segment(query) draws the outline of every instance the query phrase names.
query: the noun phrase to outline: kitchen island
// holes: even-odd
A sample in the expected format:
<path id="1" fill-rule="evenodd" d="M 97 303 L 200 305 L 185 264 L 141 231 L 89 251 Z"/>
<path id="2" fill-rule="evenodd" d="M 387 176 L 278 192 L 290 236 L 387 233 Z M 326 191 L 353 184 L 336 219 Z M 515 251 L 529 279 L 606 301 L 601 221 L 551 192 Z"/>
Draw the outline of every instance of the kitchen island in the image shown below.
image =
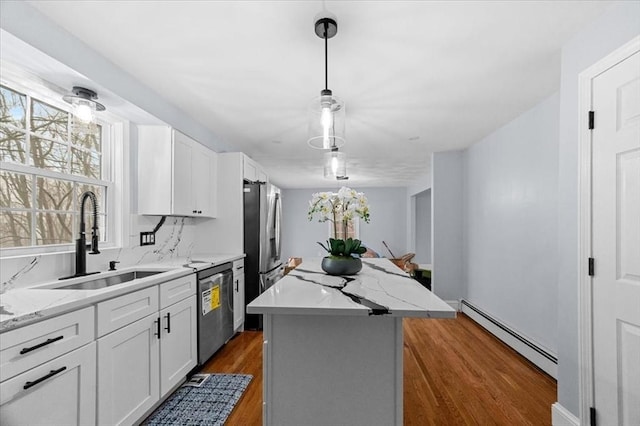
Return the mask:
<path id="1" fill-rule="evenodd" d="M 449 305 L 427 290 L 387 259 L 363 259 L 363 269 L 358 275 L 343 277 L 329 276 L 320 269 L 320 259 L 308 259 L 247 306 L 247 312 L 264 314 L 263 377 L 263 425 L 401 425 L 403 421 L 403 317 L 455 318 L 455 312 Z"/>

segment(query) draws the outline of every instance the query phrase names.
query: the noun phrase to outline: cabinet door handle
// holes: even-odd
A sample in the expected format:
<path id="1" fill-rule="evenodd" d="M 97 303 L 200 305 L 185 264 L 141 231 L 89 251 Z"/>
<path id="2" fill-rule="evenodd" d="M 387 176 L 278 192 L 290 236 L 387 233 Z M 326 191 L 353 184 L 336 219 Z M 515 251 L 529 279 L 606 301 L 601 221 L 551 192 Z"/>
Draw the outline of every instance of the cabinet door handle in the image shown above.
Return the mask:
<path id="1" fill-rule="evenodd" d="M 167 323 L 167 325 L 165 329 L 168 333 L 172 332 L 170 330 L 170 315 L 169 311 L 166 315 Z"/>
<path id="2" fill-rule="evenodd" d="M 193 210 L 192 213 L 195 213 L 193 214 L 197 213 L 197 210 Z"/>
<path id="3" fill-rule="evenodd" d="M 239 281 L 240 280 L 236 279 L 236 292 L 240 291 L 239 290 Z"/>
<path id="4" fill-rule="evenodd" d="M 156 321 L 155 319 L 154 322 L 156 325 L 156 333 L 154 333 L 155 337 L 156 335 L 158 339 L 160 339 L 161 327 L 160 321 L 161 323 L 159 316 Z"/>
<path id="5" fill-rule="evenodd" d="M 50 370 L 50 372 L 46 375 L 34 381 L 27 381 L 23 387 L 25 390 L 30 388 L 46 380 L 67 369 L 66 365 L 56 370 Z"/>
<path id="6" fill-rule="evenodd" d="M 23 348 L 20 352 L 20 354 L 25 354 L 32 351 L 40 348 L 60 340 L 64 338 L 62 335 L 57 337 L 47 339 L 46 341 L 31 347 L 25 348 Z"/>
<path id="7" fill-rule="evenodd" d="M 198 210 L 198 214 L 202 214 L 202 211 L 200 210 Z"/>

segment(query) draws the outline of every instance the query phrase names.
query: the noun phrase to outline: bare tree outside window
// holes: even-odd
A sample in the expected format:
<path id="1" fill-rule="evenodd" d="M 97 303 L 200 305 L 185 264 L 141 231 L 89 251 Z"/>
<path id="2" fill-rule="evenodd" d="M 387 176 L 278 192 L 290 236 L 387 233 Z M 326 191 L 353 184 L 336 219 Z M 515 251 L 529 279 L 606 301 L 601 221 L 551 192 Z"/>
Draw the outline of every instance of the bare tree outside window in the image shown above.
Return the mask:
<path id="1" fill-rule="evenodd" d="M 106 229 L 106 194 L 108 185 L 103 176 L 103 156 L 102 125 L 74 126 L 73 115 L 62 109 L 5 86 L 0 86 L 0 159 L 2 166 L 0 173 L 0 247 L 5 248 L 68 244 L 72 243 L 78 230 L 79 214 L 79 197 L 85 190 L 92 190 L 98 198 L 101 240 L 105 241 Z"/>

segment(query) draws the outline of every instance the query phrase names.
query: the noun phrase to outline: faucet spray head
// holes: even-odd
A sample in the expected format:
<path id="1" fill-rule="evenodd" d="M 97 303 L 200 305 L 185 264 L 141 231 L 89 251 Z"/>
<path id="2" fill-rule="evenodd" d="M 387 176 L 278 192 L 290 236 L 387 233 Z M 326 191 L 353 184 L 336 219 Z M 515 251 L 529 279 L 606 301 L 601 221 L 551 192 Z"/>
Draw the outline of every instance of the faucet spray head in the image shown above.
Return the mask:
<path id="1" fill-rule="evenodd" d="M 99 254 L 100 252 L 98 249 L 98 245 L 99 237 L 97 228 L 93 229 L 92 236 L 91 250 L 90 254 Z"/>

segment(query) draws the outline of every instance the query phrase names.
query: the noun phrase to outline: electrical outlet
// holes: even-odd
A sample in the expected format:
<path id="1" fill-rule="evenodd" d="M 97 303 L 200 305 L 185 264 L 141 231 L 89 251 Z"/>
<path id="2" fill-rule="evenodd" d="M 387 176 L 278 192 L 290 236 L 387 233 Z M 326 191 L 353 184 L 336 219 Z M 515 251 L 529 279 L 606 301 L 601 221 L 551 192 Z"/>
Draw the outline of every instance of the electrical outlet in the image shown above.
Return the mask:
<path id="1" fill-rule="evenodd" d="M 153 232 L 140 232 L 140 246 L 153 245 L 155 244 L 155 233 Z"/>

